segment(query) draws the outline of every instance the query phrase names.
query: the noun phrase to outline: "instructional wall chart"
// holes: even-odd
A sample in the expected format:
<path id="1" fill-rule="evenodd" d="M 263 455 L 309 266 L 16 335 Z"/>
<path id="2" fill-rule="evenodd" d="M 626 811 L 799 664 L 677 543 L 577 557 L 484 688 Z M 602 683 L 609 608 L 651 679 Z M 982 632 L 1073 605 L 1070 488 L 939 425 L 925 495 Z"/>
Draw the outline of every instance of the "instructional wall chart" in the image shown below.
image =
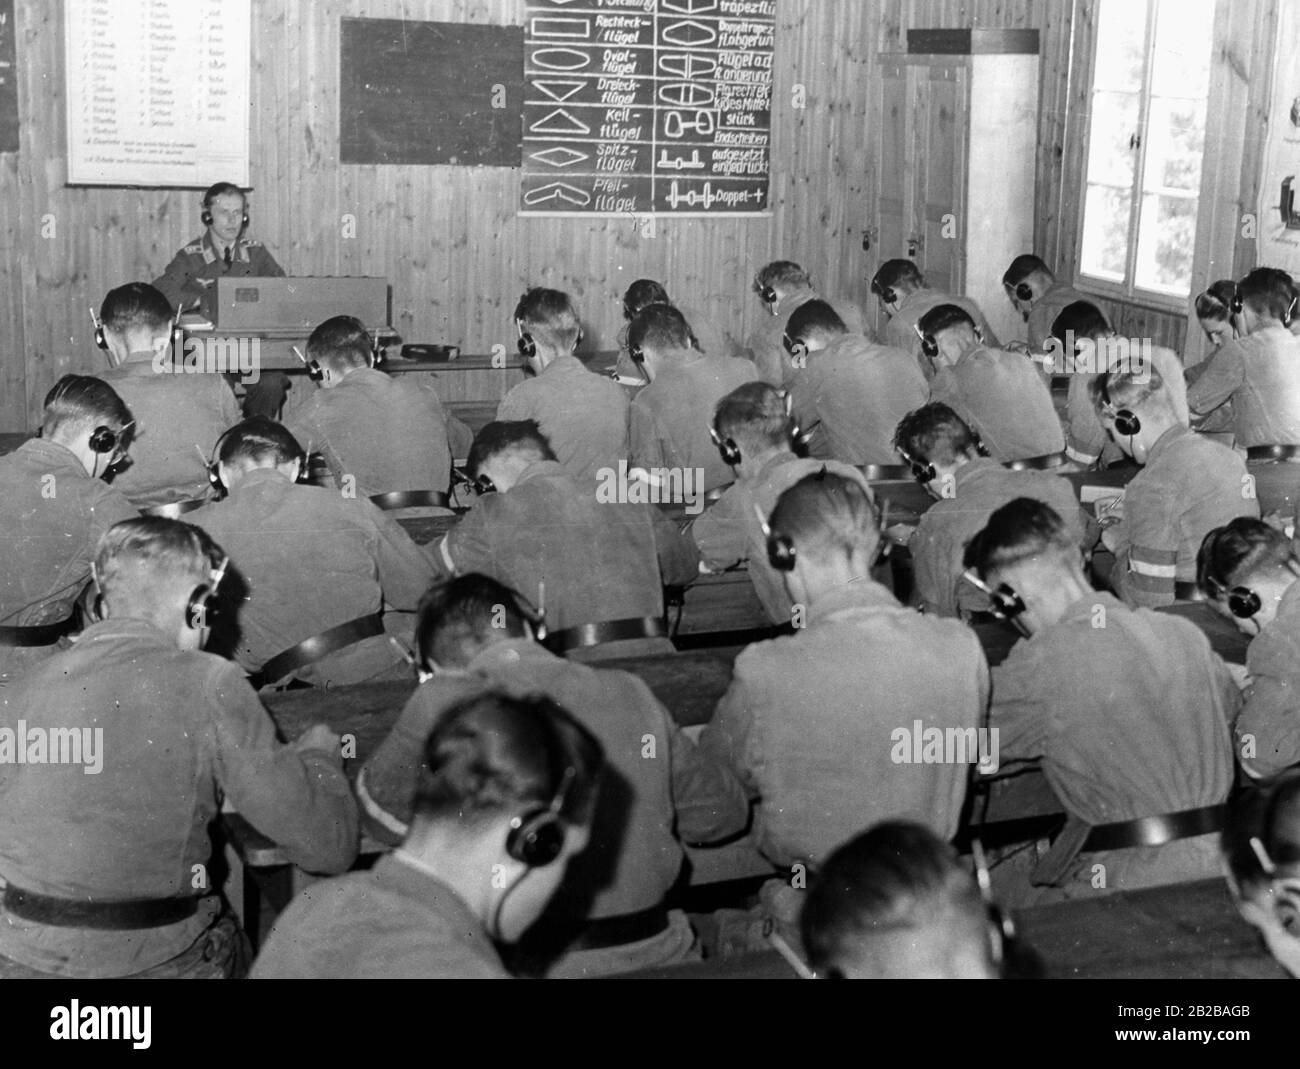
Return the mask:
<path id="1" fill-rule="evenodd" d="M 221 179 L 248 185 L 249 137 L 250 0 L 66 0 L 68 182 L 79 184 L 203 187 Z"/>
<path id="2" fill-rule="evenodd" d="M 768 209 L 775 0 L 535 0 L 526 5 L 521 214 L 617 215 L 621 214 L 712 215 L 765 213 Z"/>

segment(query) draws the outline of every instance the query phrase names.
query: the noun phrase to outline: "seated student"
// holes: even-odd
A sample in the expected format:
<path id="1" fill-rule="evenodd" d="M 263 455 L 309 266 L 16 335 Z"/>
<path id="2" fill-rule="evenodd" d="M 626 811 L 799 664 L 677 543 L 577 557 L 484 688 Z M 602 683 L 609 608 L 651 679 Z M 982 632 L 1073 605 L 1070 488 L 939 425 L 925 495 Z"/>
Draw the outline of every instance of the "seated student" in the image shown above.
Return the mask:
<path id="1" fill-rule="evenodd" d="M 909 259 L 891 259 L 882 264 L 871 280 L 870 288 L 877 296 L 887 318 L 883 334 L 884 344 L 912 353 L 927 381 L 933 376 L 933 368 L 923 353 L 917 327 L 920 317 L 933 308 L 943 304 L 957 305 L 968 313 L 988 345 L 995 349 L 1000 347 L 1000 342 L 975 301 L 965 296 L 949 294 L 931 289 L 916 264 Z"/>
<path id="2" fill-rule="evenodd" d="M 937 367 L 929 399 L 949 404 L 980 437 L 995 460 L 1004 463 L 1064 454 L 1064 435 L 1048 386 L 1031 361 L 1019 353 L 987 348 L 968 313 L 954 305 L 941 305 L 922 315 L 919 323 L 925 350 Z"/>
<path id="3" fill-rule="evenodd" d="M 1212 605 L 1231 618 L 1241 632 L 1251 637 L 1246 664 L 1249 685 L 1236 727 L 1238 760 L 1251 777 L 1269 776 L 1300 761 L 1300 608 L 1300 566 L 1293 543 L 1283 533 L 1257 519 L 1240 518 L 1207 534 L 1197 555 L 1198 585 Z"/>
<path id="4" fill-rule="evenodd" d="M 1009 300 L 1027 323 L 1028 351 L 1034 354 L 1044 352 L 1044 346 L 1051 335 L 1051 325 L 1066 305 L 1089 299 L 1066 283 L 1059 281 L 1041 258 L 1032 254 L 1023 254 L 1015 258 L 1004 273 L 1002 282 Z"/>
<path id="5" fill-rule="evenodd" d="M 795 434 L 785 396 L 769 383 L 758 381 L 741 386 L 718 402 L 713 425 L 720 453 L 736 473 L 736 481 L 716 502 L 694 520 L 690 529 L 704 566 L 712 571 L 723 571 L 748 560 L 748 574 L 763 606 L 773 624 L 783 625 L 791 622 L 792 607 L 780 572 L 773 569 L 767 559 L 766 542 L 759 516 L 768 516 L 783 492 L 806 476 L 822 470 L 867 484 L 860 471 L 844 463 L 797 457 L 794 452 Z"/>
<path id="6" fill-rule="evenodd" d="M 33 663 L 57 652 L 60 639 L 74 628 L 74 604 L 90 578 L 90 567 L 99 538 L 113 524 L 138 514 L 122 494 L 100 478 L 129 446 L 133 420 L 131 412 L 109 385 L 94 377 L 67 374 L 46 394 L 41 437 L 27 441 L 0 460 L 0 530 L 5 548 L 5 566 L 0 572 L 0 686 Z"/>
<path id="7" fill-rule="evenodd" d="M 1209 343 L 1212 351 L 1216 351 L 1229 341 L 1235 340 L 1241 336 L 1239 315 L 1233 311 L 1237 288 L 1236 282 L 1230 279 L 1216 280 L 1195 298 L 1195 309 L 1199 324 Z"/>
<path id="8" fill-rule="evenodd" d="M 136 282 L 111 290 L 102 304 L 97 337 L 109 354 L 112 368 L 97 375 L 111 386 L 131 410 L 136 421 L 129 467 L 115 475 L 114 484 L 137 508 L 207 497 L 209 486 L 204 460 L 222 433 L 240 419 L 238 406 L 224 375 L 180 372 L 159 373 L 159 367 L 171 368 L 171 331 L 174 312 L 164 296 L 151 286 Z"/>
<path id="9" fill-rule="evenodd" d="M 1224 344 L 1211 357 L 1204 372 L 1188 390 L 1188 402 L 1196 425 L 1231 399 L 1235 446 L 1245 450 L 1262 512 L 1267 515 L 1275 511 L 1294 516 L 1300 504 L 1300 339 L 1287 330 L 1296 313 L 1296 295 L 1286 271 L 1260 267 L 1243 278 L 1230 306 L 1239 319 L 1244 337 Z"/>
<path id="10" fill-rule="evenodd" d="M 901 816 L 924 824 L 946 839 L 956 834 L 971 768 L 960 762 L 912 763 L 913 745 L 897 738 L 924 728 L 973 736 L 988 701 L 988 669 L 976 635 L 958 622 L 929 618 L 904 607 L 869 577 L 880 540 L 876 511 L 866 489 L 852 479 L 821 473 L 806 477 L 782 494 L 769 520 L 772 564 L 784 573 L 790 600 L 803 608 L 794 635 L 752 644 L 735 661 L 733 680 L 700 738 L 701 749 L 731 764 L 758 803 L 756 827 L 760 849 L 775 865 L 818 864 L 867 821 Z"/>
<path id="11" fill-rule="evenodd" d="M 501 402 L 496 417 L 499 421 L 535 420 L 550 443 L 560 463 L 586 486 L 598 479 L 601 468 L 615 469 L 628 454 L 628 393 L 610 378 L 590 372 L 574 354 L 583 337 L 576 311 L 568 295 L 553 289 L 533 288 L 524 294 L 514 312 L 519 336 L 519 347 L 535 377 L 513 387 Z"/>
<path id="12" fill-rule="evenodd" d="M 401 657 L 385 634 L 411 635 L 412 614 L 434 571 L 428 559 L 395 520 L 364 499 L 347 498 L 335 490 L 298 484 L 305 460 L 302 447 L 283 426 L 260 416 L 237 424 L 222 438 L 216 456 L 216 475 L 229 496 L 192 513 L 189 518 L 227 548 L 234 577 L 247 588 L 239 605 L 235 659 L 264 686 L 295 679 L 314 685 L 340 685 L 401 671 Z M 311 656 L 298 645 L 316 637 L 324 639 Z"/>
<path id="13" fill-rule="evenodd" d="M 621 306 L 624 323 L 629 323 L 644 309 L 652 304 L 670 305 L 680 311 L 698 341 L 699 349 L 707 355 L 749 358 L 747 351 L 712 317 L 692 305 L 671 300 L 663 285 L 652 279 L 638 279 L 631 284 L 623 295 Z M 621 350 L 617 369 L 618 375 L 638 381 L 642 378 L 641 370 L 631 359 L 626 347 L 626 326 L 620 340 Z"/>
<path id="14" fill-rule="evenodd" d="M 1243 793 L 1230 802 L 1221 844 L 1228 881 L 1242 918 L 1258 930 L 1273 958 L 1294 977 L 1300 978 L 1300 771 L 1291 770 L 1256 788 Z"/>
<path id="15" fill-rule="evenodd" d="M 847 979 L 991 979 L 1001 977 L 1004 952 L 1004 929 L 968 868 L 961 864 L 954 849 L 926 827 L 906 821 L 884 821 L 839 847 L 826 861 L 812 885 L 801 915 L 803 942 L 813 968 L 821 977 Z"/>
<path id="16" fill-rule="evenodd" d="M 1070 376 L 1064 422 L 1067 457 L 1078 465 L 1089 466 L 1099 462 L 1104 467 L 1122 458 L 1123 454 L 1107 434 L 1098 417 L 1089 388 L 1100 371 L 1132 369 L 1140 374 L 1146 367 L 1147 351 L 1133 347 L 1129 340 L 1121 338 L 1097 306 L 1086 301 L 1078 301 L 1066 306 L 1052 323 L 1052 337 L 1057 343 L 1057 361 L 1044 359 L 1053 372 Z M 1175 352 L 1164 347 L 1152 346 L 1149 351 L 1150 363 L 1160 374 L 1179 422 L 1186 427 L 1189 422 L 1183 364 Z"/>
<path id="17" fill-rule="evenodd" d="M 969 428 L 949 406 L 934 401 L 907 415 L 899 424 L 895 436 L 897 450 L 913 467 L 914 475 L 938 501 L 924 513 L 908 545 L 914 564 L 916 589 L 922 611 L 943 616 L 969 616 L 987 612 L 987 599 L 962 579 L 964 548 L 997 508 L 1016 498 L 1032 498 L 1051 506 L 1064 518 L 1069 536 L 1084 554 L 1091 551 L 1100 529 L 1079 503 L 1072 484 L 1057 475 L 1033 470 L 1012 471 L 980 453 L 979 443 Z"/>
<path id="18" fill-rule="evenodd" d="M 1194 433 L 1181 423 L 1161 373 L 1153 368 L 1144 373 L 1118 371 L 1097 376 L 1089 388 L 1102 425 L 1121 451 L 1144 467 L 1125 488 L 1120 522 L 1103 530 L 1102 541 L 1115 557 L 1108 584 L 1128 605 L 1153 607 L 1195 597 L 1196 555 L 1205 534 L 1239 516 L 1259 517 L 1259 505 L 1243 459 L 1229 448 Z"/>
<path id="19" fill-rule="evenodd" d="M 655 505 L 620 503 L 615 493 L 592 492 L 559 465 L 546 440 L 532 421 L 490 423 L 478 434 L 468 460 L 469 475 L 490 490 L 430 552 L 443 574 L 485 573 L 533 598 L 544 583 L 544 613 L 552 644 L 578 660 L 672 651 L 663 626 L 663 585 L 689 585 L 698 575 L 698 555 L 692 542 Z"/>
<path id="20" fill-rule="evenodd" d="M 317 326 L 307 342 L 307 358 L 319 367 L 319 389 L 287 425 L 293 436 L 322 453 L 336 484 L 354 496 L 368 496 L 406 490 L 429 490 L 446 494 L 450 484 L 451 457 L 447 421 L 436 392 L 407 375 L 393 378 L 374 367 L 373 341 L 361 322 L 350 316 L 337 316 Z"/>
<path id="21" fill-rule="evenodd" d="M 879 345 L 858 334 L 850 333 L 834 310 L 822 300 L 809 300 L 790 315 L 785 340 L 798 362 L 788 383 L 796 422 L 809 434 L 809 454 L 815 457 L 831 458 L 853 465 L 895 465 L 897 460 L 890 441 L 893 428 L 906 412 L 926 402 L 929 390 L 913 359 L 903 349 Z"/>
<path id="22" fill-rule="evenodd" d="M 810 276 L 801 266 L 789 261 L 775 261 L 766 265 L 757 273 L 752 288 L 768 313 L 751 335 L 748 345 L 761 379 L 777 386 L 787 385 L 793 370 L 791 359 L 782 342 L 791 313 L 802 304 L 821 297 L 812 285 Z M 826 298 L 850 333 L 867 334 L 861 308 L 855 300 Z"/>
<path id="23" fill-rule="evenodd" d="M 256 979 L 295 978 L 389 979 L 394 978 L 492 979 L 510 977 L 492 943 L 513 944 L 532 926 L 559 888 L 572 859 L 587 847 L 603 762 L 600 744 L 587 729 L 550 699 L 538 696 L 516 698 L 488 691 L 449 704 L 426 737 L 410 823 L 401 846 L 369 869 L 314 885 L 298 895 L 276 922 L 250 974 Z"/>
<path id="24" fill-rule="evenodd" d="M 646 306 L 629 324 L 629 352 L 650 382 L 631 400 L 629 424 L 630 464 L 654 476 L 655 469 L 671 469 L 703 478 L 703 493 L 731 482 L 734 475 L 718 456 L 709 434 L 710 420 L 715 404 L 732 389 L 757 377 L 753 364 L 743 358 L 702 353 L 688 323 L 677 309 L 662 304 Z"/>
<path id="25" fill-rule="evenodd" d="M 1014 866 L 994 868 L 994 880 L 1007 879 L 1007 905 L 1027 904 L 1036 898 L 1075 897 L 1212 876 L 1217 869 L 1213 838 L 1218 814 L 1190 812 L 1221 805 L 1233 785 L 1233 759 L 1230 728 L 1241 698 L 1231 675 L 1199 627 L 1177 617 L 1127 607 L 1109 594 L 1093 590 L 1085 577 L 1078 545 L 1055 510 L 1036 500 L 1018 499 L 998 509 L 968 547 L 965 560 L 974 581 L 991 594 L 991 608 L 1010 619 L 1026 637 L 993 672 L 989 726 L 999 732 L 1000 762 L 1037 761 L 1071 820 L 1029 878 L 1035 886 L 1053 888 L 1035 896 Z M 1155 845 L 1139 819 L 1179 815 Z M 1099 839 L 1088 834 L 1096 826 L 1109 826 Z"/>
<path id="26" fill-rule="evenodd" d="M 291 862 L 313 872 L 342 872 L 356 857 L 358 836 L 356 804 L 341 768 L 339 736 L 316 724 L 288 747 L 277 742 L 275 726 L 236 666 L 200 649 L 207 632 L 208 597 L 220 581 L 223 551 L 197 529 L 171 519 L 137 518 L 114 525 L 101 539 L 95 560 L 102 619 L 88 627 L 76 644 L 36 667 L 0 698 L 0 725 L 26 739 L 27 761 L 0 760 L 0 883 L 6 884 L 0 913 L 0 977 L 227 977 L 241 975 L 247 963 L 246 943 L 211 879 L 213 846 L 207 830 L 226 802 L 284 849 Z"/>
<path id="27" fill-rule="evenodd" d="M 421 663 L 431 675 L 414 693 L 386 740 L 364 766 L 357 791 L 379 839 L 396 839 L 407 833 L 424 740 L 447 707 L 487 688 L 516 697 L 542 694 L 569 711 L 601 744 L 609 764 L 588 850 L 570 865 L 566 888 L 527 940 L 531 957 L 548 958 L 564 952 L 549 976 L 597 976 L 689 960 L 695 939 L 685 913 L 663 906 L 685 861 L 681 841 L 706 844 L 743 832 L 750 816 L 746 794 L 730 771 L 701 755 L 640 678 L 622 671 L 599 670 L 554 656 L 536 642 L 529 609 L 517 593 L 484 575 L 467 575 L 433 586 L 422 601 L 417 632 Z"/>

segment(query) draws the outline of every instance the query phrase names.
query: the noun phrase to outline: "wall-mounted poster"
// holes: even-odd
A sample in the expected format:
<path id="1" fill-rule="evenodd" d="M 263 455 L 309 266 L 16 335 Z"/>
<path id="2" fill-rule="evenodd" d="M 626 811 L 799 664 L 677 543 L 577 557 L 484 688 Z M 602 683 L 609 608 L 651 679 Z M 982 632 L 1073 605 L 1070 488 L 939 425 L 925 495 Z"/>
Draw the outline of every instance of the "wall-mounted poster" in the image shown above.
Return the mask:
<path id="1" fill-rule="evenodd" d="M 1260 221 L 1258 231 L 1259 265 L 1280 268 L 1300 277 L 1300 50 L 1295 46 L 1300 39 L 1300 0 L 1283 0 L 1279 5 L 1275 63 L 1260 195 Z"/>

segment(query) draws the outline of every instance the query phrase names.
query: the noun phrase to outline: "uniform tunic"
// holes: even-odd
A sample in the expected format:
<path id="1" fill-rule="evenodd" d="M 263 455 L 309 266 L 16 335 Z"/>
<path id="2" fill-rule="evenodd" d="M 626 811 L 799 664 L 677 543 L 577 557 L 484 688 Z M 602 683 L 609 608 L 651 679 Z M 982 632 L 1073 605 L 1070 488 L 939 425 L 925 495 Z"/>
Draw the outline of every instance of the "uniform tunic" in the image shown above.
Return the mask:
<path id="1" fill-rule="evenodd" d="M 557 461 L 541 461 L 526 468 L 510 491 L 485 495 L 432 550 L 433 563 L 445 573 L 485 573 L 510 586 L 536 602 L 539 582 L 545 582 L 545 616 L 551 632 L 583 624 L 630 618 L 658 617 L 663 611 L 662 585 L 687 585 L 698 576 L 698 555 L 692 542 L 654 505 L 603 502 L 569 475 Z M 630 653 L 640 652 L 635 639 L 609 643 L 603 648 Z M 661 647 L 667 640 L 653 640 Z"/>
<path id="2" fill-rule="evenodd" d="M 1242 456 L 1222 445 L 1195 434 L 1186 428 L 1177 425 L 1164 433 L 1150 449 L 1145 467 L 1127 484 L 1110 585 L 1128 605 L 1154 607 L 1175 601 L 1175 582 L 1196 582 L 1196 555 L 1205 534 L 1239 516 L 1259 517 L 1259 510 Z"/>
<path id="3" fill-rule="evenodd" d="M 1188 404 L 1197 417 L 1206 416 L 1228 400 L 1232 401 L 1236 444 L 1241 447 L 1280 444 L 1300 444 L 1300 339 L 1279 326 L 1267 328 L 1245 337 L 1227 342 L 1210 357 L 1209 365 L 1188 391 Z"/>
<path id="4" fill-rule="evenodd" d="M 239 238 L 232 248 L 231 264 L 227 265 L 222 254 L 215 248 L 210 232 L 205 231 L 203 235 L 177 253 L 160 277 L 154 281 L 154 287 L 164 294 L 175 310 L 186 311 L 197 306 L 203 316 L 211 320 L 214 314 L 215 280 L 221 277 L 283 277 L 285 273 L 266 247 L 259 241 Z"/>
<path id="5" fill-rule="evenodd" d="M 1001 344 L 976 302 L 970 298 L 924 288 L 912 291 L 904 296 L 890 316 L 883 330 L 883 344 L 909 352 L 917 363 L 927 381 L 933 377 L 933 369 L 928 358 L 922 352 L 920 336 L 917 332 L 920 318 L 934 308 L 946 304 L 956 305 L 967 312 L 980 332 L 986 345 L 992 348 L 999 348 Z"/>
<path id="6" fill-rule="evenodd" d="M 968 352 L 955 365 L 941 369 L 931 383 L 931 401 L 947 403 L 979 436 L 994 458 L 1003 463 L 1062 452 L 1064 448 L 1064 436 L 1049 389 L 1031 361 L 1022 354 L 980 347 Z"/>
<path id="7" fill-rule="evenodd" d="M 379 370 L 363 367 L 351 371 L 332 389 L 318 389 L 288 425 L 300 444 L 322 453 L 338 486 L 346 474 L 354 478 L 357 495 L 366 496 L 402 490 L 430 490 L 446 492 L 450 483 L 451 456 L 444 410 L 434 390 L 410 380 L 408 376 L 393 378 Z"/>
<path id="8" fill-rule="evenodd" d="M 790 381 L 793 411 L 802 433 L 809 434 L 809 454 L 821 458 L 831 458 L 853 465 L 894 465 L 900 462 L 892 443 L 897 424 L 909 412 L 925 404 L 929 390 L 913 359 L 902 349 L 878 345 L 859 335 L 845 334 L 825 349 L 809 354 L 804 368 L 794 368 Z"/>
<path id="9" fill-rule="evenodd" d="M 811 300 L 818 299 L 826 300 L 844 323 L 850 334 L 868 334 L 862 312 L 857 302 L 847 298 L 837 299 L 823 298 L 810 288 L 784 296 L 777 304 L 775 317 L 766 311 L 761 311 L 759 324 L 751 334 L 748 345 L 761 379 L 779 387 L 788 383 L 794 370 L 789 353 L 785 350 L 782 339 L 791 315 L 797 308 Z"/>
<path id="10" fill-rule="evenodd" d="M 336 490 L 296 484 L 274 469 L 256 469 L 245 474 L 226 499 L 194 511 L 186 519 L 203 528 L 229 553 L 235 586 L 246 584 L 245 600 L 238 602 L 236 660 L 250 673 L 299 642 L 354 619 L 390 609 L 385 625 L 389 632 L 410 641 L 413 618 L 395 614 L 413 612 L 433 577 L 433 566 L 397 522 L 363 499 L 349 499 Z M 375 636 L 345 648 L 294 674 L 314 684 L 359 682 L 395 667 L 401 658 L 384 636 Z"/>
<path id="11" fill-rule="evenodd" d="M 490 939 L 463 899 L 433 875 L 408 863 L 401 855 L 391 855 L 378 860 L 372 869 L 313 884 L 299 894 L 278 918 L 250 973 L 252 979 L 421 979 L 505 979 L 509 977 Z"/>
<path id="12" fill-rule="evenodd" d="M 1062 517 L 1073 541 L 1086 551 L 1096 543 L 1097 525 L 1081 507 L 1071 484 L 1061 477 L 1034 470 L 1010 471 L 989 458 L 980 458 L 958 467 L 954 477 L 954 496 L 937 502 L 923 514 L 909 544 L 915 570 L 915 581 L 924 611 L 952 617 L 960 612 L 987 612 L 990 607 L 987 596 L 962 579 L 965 545 L 985 527 L 992 512 L 1016 498 L 1026 497 L 1048 504 Z"/>
<path id="13" fill-rule="evenodd" d="M 211 458 L 217 439 L 242 417 L 231 389 L 222 374 L 157 372 L 151 357 L 134 357 L 116 368 L 100 372 L 97 377 L 110 384 L 130 409 L 136 421 L 129 452 L 131 465 L 114 476 L 113 485 L 138 507 L 202 498 L 210 492 L 205 458 Z"/>
<path id="14" fill-rule="evenodd" d="M 753 644 L 736 659 L 733 681 L 701 736 L 701 748 L 731 763 L 753 795 L 760 799 L 756 822 L 761 850 L 778 866 L 820 861 L 863 828 L 885 819 L 918 820 L 946 840 L 956 833 L 972 766 L 955 762 L 926 763 L 894 760 L 915 753 L 910 741 L 903 747 L 896 732 L 912 733 L 918 719 L 924 728 L 973 729 L 982 721 L 988 695 L 988 668 L 975 634 L 959 622 L 930 619 L 902 606 L 882 586 L 866 580 L 844 586 L 808 607 L 806 626 L 791 636 Z"/>
<path id="15" fill-rule="evenodd" d="M 205 893 L 196 916 L 166 926 L 134 931 L 109 931 L 45 926 L 0 912 L 0 955 L 46 972 L 88 977 L 129 975 L 173 958 L 199 939 L 221 909 L 210 880 L 212 847 L 207 828 L 226 800 L 258 830 L 282 846 L 292 862 L 314 872 L 342 872 L 357 855 L 357 811 L 335 749 L 296 751 L 277 742 L 273 722 L 236 666 L 208 653 L 179 650 L 169 638 L 145 621 L 111 618 L 89 627 L 71 649 L 47 660 L 0 697 L 0 727 L 17 731 L 22 720 L 28 737 L 57 728 L 102 730 L 101 767 L 94 775 L 77 766 L 0 761 L 0 878 L 22 889 L 64 898 L 151 899 Z"/>
<path id="16" fill-rule="evenodd" d="M 732 469 L 723 462 L 709 432 L 717 402 L 736 388 L 758 378 L 753 363 L 742 358 L 701 355 L 695 352 L 675 354 L 650 383 L 638 392 L 630 404 L 629 434 L 631 464 L 646 469 L 703 470 L 704 492 L 734 481 Z"/>
<path id="17" fill-rule="evenodd" d="M 1073 303 L 1081 301 L 1096 304 L 1095 299 L 1081 293 L 1068 284 L 1057 281 L 1034 302 L 1027 319 L 1028 344 L 1031 352 L 1037 353 L 1044 351 L 1044 344 L 1052 335 L 1053 324 L 1064 308 Z"/>
<path id="18" fill-rule="evenodd" d="M 497 419 L 503 421 L 535 420 L 562 465 L 578 479 L 594 483 L 601 468 L 616 470 L 618 461 L 628 457 L 628 397 L 626 391 L 611 379 L 591 372 L 573 355 L 564 355 L 557 358 L 538 375 L 513 387 L 499 405 Z"/>
<path id="19" fill-rule="evenodd" d="M 1295 583 L 1282 595 L 1275 618 L 1252 641 L 1247 652 L 1247 667 L 1251 680 L 1237 724 L 1238 749 L 1243 767 L 1257 777 L 1271 776 L 1300 761 L 1300 583 Z M 1255 756 L 1248 756 L 1247 742 Z"/>

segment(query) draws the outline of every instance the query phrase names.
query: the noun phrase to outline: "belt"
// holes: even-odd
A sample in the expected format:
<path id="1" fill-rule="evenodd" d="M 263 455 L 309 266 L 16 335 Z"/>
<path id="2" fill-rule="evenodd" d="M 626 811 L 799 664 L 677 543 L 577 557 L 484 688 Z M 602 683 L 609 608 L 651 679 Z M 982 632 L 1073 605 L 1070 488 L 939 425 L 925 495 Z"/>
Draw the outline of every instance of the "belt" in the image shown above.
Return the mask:
<path id="1" fill-rule="evenodd" d="M 1082 848 L 1086 852 L 1121 849 L 1144 846 L 1157 846 L 1181 839 L 1222 831 L 1226 809 L 1225 805 L 1214 805 L 1174 813 L 1103 825 L 1093 826 Z"/>
<path id="2" fill-rule="evenodd" d="M 1006 468 L 1012 471 L 1019 471 L 1028 469 L 1043 470 L 1054 468 L 1066 463 L 1069 458 L 1066 452 L 1062 451 L 1056 453 L 1021 459 L 1012 461 L 1005 464 Z"/>
<path id="3" fill-rule="evenodd" d="M 866 464 L 859 467 L 868 481 L 898 481 L 909 480 L 913 477 L 911 467 L 907 465 L 888 465 Z"/>
<path id="4" fill-rule="evenodd" d="M 63 620 L 53 623 L 34 626 L 0 626 L 0 647 L 41 647 L 55 644 L 61 637 L 72 632 L 76 626 L 76 618 L 75 613 Z"/>
<path id="5" fill-rule="evenodd" d="M 427 490 L 403 490 L 374 495 L 369 500 L 381 510 L 393 510 L 418 507 L 448 507 L 449 497 L 446 492 Z"/>
<path id="6" fill-rule="evenodd" d="M 1196 582 L 1187 581 L 1175 581 L 1174 590 L 1175 599 L 1181 601 L 1204 601 L 1204 596 Z"/>
<path id="7" fill-rule="evenodd" d="M 174 520 L 187 513 L 195 510 L 209 503 L 208 499 L 194 499 L 147 507 L 140 509 L 141 514 L 146 516 L 166 518 Z"/>
<path id="8" fill-rule="evenodd" d="M 272 683 L 303 667 L 320 660 L 328 655 L 367 638 L 384 634 L 382 615 L 377 613 L 372 615 L 356 619 L 329 629 L 317 635 L 304 640 L 267 661 L 259 671 L 249 676 L 249 682 L 256 688 Z"/>
<path id="9" fill-rule="evenodd" d="M 1300 460 L 1300 445 L 1287 445 L 1275 444 L 1250 447 L 1246 450 L 1248 460 L 1282 461 Z"/>
<path id="10" fill-rule="evenodd" d="M 574 940 L 568 944 L 567 951 L 596 950 L 625 945 L 651 938 L 664 932 L 670 924 L 668 911 L 661 905 L 637 912 L 590 920 L 582 926 Z"/>
<path id="11" fill-rule="evenodd" d="M 553 653 L 560 654 L 572 649 L 588 647 L 625 639 L 667 637 L 667 628 L 663 619 L 658 616 L 649 616 L 591 623 L 578 625 L 548 634 L 545 644 Z"/>
<path id="12" fill-rule="evenodd" d="M 182 897 L 105 901 L 60 898 L 23 890 L 9 884 L 4 891 L 3 902 L 6 912 L 22 919 L 56 927 L 108 930 L 133 930 L 161 927 L 179 922 L 197 913 L 199 897 Z"/>

